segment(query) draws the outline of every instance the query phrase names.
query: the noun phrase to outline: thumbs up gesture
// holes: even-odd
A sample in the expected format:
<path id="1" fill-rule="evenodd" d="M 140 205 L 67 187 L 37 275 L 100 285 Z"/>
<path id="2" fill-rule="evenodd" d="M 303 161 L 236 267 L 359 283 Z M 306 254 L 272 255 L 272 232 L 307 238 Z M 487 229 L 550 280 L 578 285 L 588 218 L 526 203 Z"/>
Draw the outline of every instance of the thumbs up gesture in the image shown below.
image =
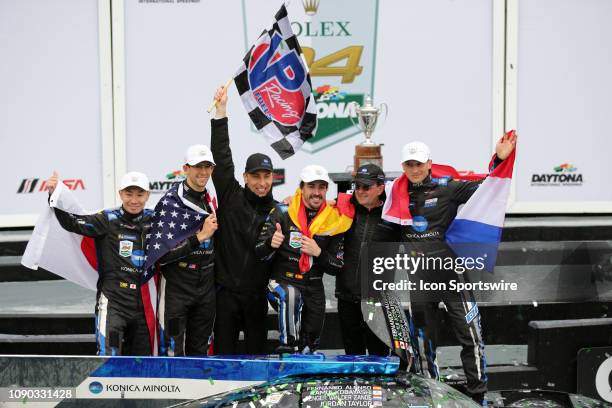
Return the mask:
<path id="1" fill-rule="evenodd" d="M 51 177 L 47 180 L 46 184 L 48 189 L 49 194 L 52 194 L 57 186 L 59 179 L 59 175 L 57 171 L 54 171 Z"/>
<path id="2" fill-rule="evenodd" d="M 275 249 L 279 248 L 282 244 L 284 240 L 285 236 L 282 232 L 280 223 L 276 223 L 276 231 L 275 231 L 271 241 L 271 247 Z"/>

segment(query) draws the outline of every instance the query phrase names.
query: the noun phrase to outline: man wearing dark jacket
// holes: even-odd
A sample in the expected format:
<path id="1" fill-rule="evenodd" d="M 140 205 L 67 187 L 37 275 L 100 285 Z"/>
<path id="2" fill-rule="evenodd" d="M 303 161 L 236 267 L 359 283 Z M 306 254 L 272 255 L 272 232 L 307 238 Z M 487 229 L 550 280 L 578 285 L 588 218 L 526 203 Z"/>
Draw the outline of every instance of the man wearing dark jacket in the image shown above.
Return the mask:
<path id="1" fill-rule="evenodd" d="M 350 225 L 346 221 L 343 228 L 341 219 L 331 207 L 326 207 L 325 198 L 329 182 L 327 171 L 320 166 L 312 165 L 302 169 L 300 188 L 293 197 L 290 205 L 279 204 L 273 209 L 261 230 L 255 249 L 258 258 L 272 262 L 272 273 L 268 288 L 270 301 L 279 314 L 280 345 L 277 349 L 278 353 L 301 351 L 308 353 L 314 352 L 318 347 L 325 316 L 325 293 L 322 279 L 324 272 L 334 275 L 343 267 L 343 234 Z"/>
<path id="2" fill-rule="evenodd" d="M 421 142 L 413 142 L 404 146 L 402 153 L 402 166 L 404 174 L 397 182 L 405 177 L 407 181 L 406 187 L 409 198 L 409 207 L 412 218 L 412 225 L 394 225 L 396 229 L 396 237 L 384 240 L 409 243 L 411 250 L 428 257 L 442 259 L 456 256 L 445 242 L 446 231 L 456 216 L 459 206 L 466 203 L 478 189 L 480 181 L 465 182 L 431 177 L 432 162 L 429 147 Z M 486 362 L 482 337 L 480 319 L 477 306 L 471 294 L 465 291 L 460 293 L 449 290 L 443 292 L 431 301 L 418 304 L 425 312 L 425 327 L 423 341 L 430 375 L 435 378 L 439 378 L 439 372 L 436 362 L 436 332 L 438 328 L 438 300 L 442 301 L 452 328 L 462 348 L 461 358 L 467 381 L 467 392 L 476 402 L 482 402 L 487 389 Z M 516 144 L 516 135 L 507 133 L 496 145 L 496 154 L 493 167 L 497 166 L 511 154 Z M 436 269 L 419 271 L 427 279 L 446 281 L 458 277 L 454 271 Z"/>
<path id="3" fill-rule="evenodd" d="M 255 257 L 254 248 L 259 232 L 268 214 L 276 203 L 272 196 L 272 163 L 269 157 L 260 153 L 253 154 L 248 158 L 243 175 L 245 187 L 241 186 L 234 176 L 235 171 L 229 142 L 228 121 L 226 114 L 227 96 L 224 89 L 220 88 L 215 95 L 216 102 L 216 116 L 211 121 L 211 148 L 216 164 L 216 169 L 212 177 L 216 190 L 219 207 L 217 214 L 219 226 L 216 236 L 217 259 L 215 265 L 215 278 L 218 286 L 214 345 L 216 354 L 230 355 L 238 353 L 239 332 L 243 330 L 247 354 L 266 354 L 267 327 L 266 322 L 268 307 L 266 292 L 269 274 L 269 266 Z"/>
<path id="4" fill-rule="evenodd" d="M 354 190 L 351 201 L 355 208 L 355 213 L 351 227 L 344 235 L 344 266 L 336 277 L 336 289 L 335 293 L 338 300 L 338 313 L 345 351 L 346 355 L 365 355 L 365 354 L 385 356 L 389 355 L 389 347 L 380 340 L 368 326 L 364 320 L 361 308 L 361 275 L 360 262 L 362 250 L 362 246 L 372 241 L 386 241 L 381 237 L 373 238 L 375 232 L 378 234 L 394 230 L 389 224 L 381 219 L 382 207 L 384 200 L 384 190 L 385 174 L 379 167 L 373 164 L 362 165 L 357 171 L 354 180 Z"/>

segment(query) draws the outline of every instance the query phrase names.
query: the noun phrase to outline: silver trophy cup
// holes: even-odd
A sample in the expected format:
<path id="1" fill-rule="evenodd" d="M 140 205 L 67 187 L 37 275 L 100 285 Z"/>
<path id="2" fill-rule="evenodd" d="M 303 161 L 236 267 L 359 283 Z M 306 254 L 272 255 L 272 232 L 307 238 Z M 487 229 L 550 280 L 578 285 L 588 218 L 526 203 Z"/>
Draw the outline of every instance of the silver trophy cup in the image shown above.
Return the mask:
<path id="1" fill-rule="evenodd" d="M 357 123 L 352 115 L 350 118 L 354 125 L 364 132 L 366 139 L 361 145 L 377 145 L 372 140 L 372 135 L 378 122 L 378 119 L 384 110 L 384 117 L 386 118 L 388 111 L 388 107 L 386 103 L 382 103 L 379 107 L 374 107 L 371 96 L 367 95 L 363 106 L 361 106 L 355 102 L 353 102 L 357 116 Z"/>

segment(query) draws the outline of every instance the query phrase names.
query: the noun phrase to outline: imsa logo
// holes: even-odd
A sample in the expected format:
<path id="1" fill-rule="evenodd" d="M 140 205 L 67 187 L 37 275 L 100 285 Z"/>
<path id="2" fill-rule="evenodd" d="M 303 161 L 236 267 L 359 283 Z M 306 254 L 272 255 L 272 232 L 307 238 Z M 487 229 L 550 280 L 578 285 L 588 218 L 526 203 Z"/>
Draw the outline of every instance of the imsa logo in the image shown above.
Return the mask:
<path id="1" fill-rule="evenodd" d="M 46 180 L 39 184 L 40 178 L 27 178 L 23 179 L 17 191 L 18 194 L 25 194 L 37 192 L 48 192 L 49 189 Z M 80 189 L 85 190 L 84 180 L 80 179 L 68 179 L 66 180 L 62 180 L 63 184 L 71 190 L 74 191 Z"/>

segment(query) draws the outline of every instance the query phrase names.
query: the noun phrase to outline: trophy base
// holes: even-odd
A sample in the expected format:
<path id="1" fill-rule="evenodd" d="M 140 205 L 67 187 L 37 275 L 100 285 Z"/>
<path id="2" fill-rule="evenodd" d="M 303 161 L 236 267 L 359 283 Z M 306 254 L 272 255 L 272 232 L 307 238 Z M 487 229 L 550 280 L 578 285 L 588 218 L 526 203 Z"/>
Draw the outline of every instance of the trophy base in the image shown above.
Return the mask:
<path id="1" fill-rule="evenodd" d="M 381 146 L 377 144 L 367 145 L 361 144 L 355 146 L 354 165 L 352 175 L 355 176 L 357 169 L 361 166 L 367 164 L 374 164 L 378 166 L 383 170 L 383 162 L 381 152 Z"/>

